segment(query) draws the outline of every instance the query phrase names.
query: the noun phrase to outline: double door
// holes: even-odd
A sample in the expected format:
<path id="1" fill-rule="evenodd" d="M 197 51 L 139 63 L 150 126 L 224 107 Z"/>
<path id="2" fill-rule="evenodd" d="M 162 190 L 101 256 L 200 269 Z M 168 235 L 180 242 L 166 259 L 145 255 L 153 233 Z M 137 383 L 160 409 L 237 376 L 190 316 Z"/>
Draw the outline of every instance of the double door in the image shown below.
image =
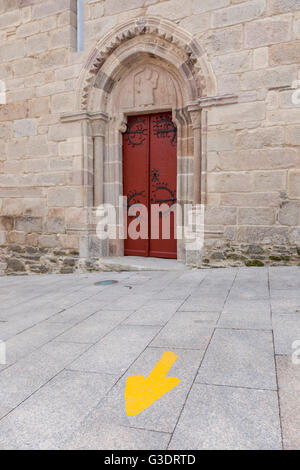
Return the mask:
<path id="1" fill-rule="evenodd" d="M 127 199 L 127 238 L 125 242 L 125 255 L 136 256 L 168 258 L 177 258 L 177 241 L 175 236 L 176 218 L 175 204 L 177 199 L 176 193 L 177 181 L 177 130 L 172 121 L 172 113 L 165 112 L 156 114 L 136 116 L 129 116 L 127 130 L 123 137 L 123 192 Z"/>

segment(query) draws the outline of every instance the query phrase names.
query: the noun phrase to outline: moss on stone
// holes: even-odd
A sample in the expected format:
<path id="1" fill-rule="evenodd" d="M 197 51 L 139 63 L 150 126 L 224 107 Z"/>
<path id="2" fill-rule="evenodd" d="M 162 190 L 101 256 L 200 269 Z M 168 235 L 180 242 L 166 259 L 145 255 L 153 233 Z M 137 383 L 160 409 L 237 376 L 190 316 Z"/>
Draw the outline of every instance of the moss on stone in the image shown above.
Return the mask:
<path id="1" fill-rule="evenodd" d="M 269 256 L 269 258 L 270 260 L 278 262 L 283 261 L 290 261 L 291 259 L 291 257 L 289 256 L 274 256 L 273 255 Z"/>
<path id="2" fill-rule="evenodd" d="M 264 265 L 265 264 L 261 261 L 256 259 L 254 260 L 250 260 L 244 263 L 248 267 L 263 267 Z"/>

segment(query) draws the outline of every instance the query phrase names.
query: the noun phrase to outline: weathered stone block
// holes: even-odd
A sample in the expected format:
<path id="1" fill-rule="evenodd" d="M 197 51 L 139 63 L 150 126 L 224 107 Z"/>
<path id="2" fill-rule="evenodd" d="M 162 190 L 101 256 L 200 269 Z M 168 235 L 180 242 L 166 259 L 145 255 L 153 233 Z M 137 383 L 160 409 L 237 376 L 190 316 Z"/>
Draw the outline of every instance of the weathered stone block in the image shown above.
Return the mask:
<path id="1" fill-rule="evenodd" d="M 37 134 L 37 119 L 23 119 L 21 120 L 16 120 L 14 123 L 14 134 L 16 138 L 24 137 L 33 136 Z"/>
<path id="2" fill-rule="evenodd" d="M 218 131 L 220 132 L 209 133 L 207 137 L 207 150 L 210 151 L 217 151 L 232 150 L 234 149 L 235 139 L 235 133 L 233 132 L 222 132 Z"/>
<path id="3" fill-rule="evenodd" d="M 82 130 L 81 129 L 81 124 L 77 122 L 75 123 L 71 123 L 52 126 L 49 128 L 49 132 L 48 134 L 49 140 L 52 140 L 56 142 L 64 141 L 68 139 L 68 138 L 72 138 L 81 137 Z"/>
<path id="4" fill-rule="evenodd" d="M 76 11 L 76 0 L 55 0 L 55 3 L 51 0 L 47 0 L 37 5 L 33 6 L 32 11 L 32 18 L 42 18 L 48 16 L 54 15 L 69 9 Z"/>
<path id="5" fill-rule="evenodd" d="M 271 244 L 287 244 L 289 237 L 289 229 L 284 227 L 277 227 L 247 226 L 239 227 L 237 233 L 237 241 L 246 243 Z"/>
<path id="6" fill-rule="evenodd" d="M 63 93 L 56 95 L 52 96 L 51 101 L 51 111 L 54 113 L 60 113 L 70 111 L 73 109 L 74 105 L 74 94 L 75 93 L 72 92 L 68 93 Z"/>
<path id="7" fill-rule="evenodd" d="M 291 42 L 284 44 L 279 44 L 275 46 L 270 46 L 270 65 L 274 66 L 278 65 L 291 64 L 295 64 L 299 65 L 300 45 L 300 41 L 295 42 Z"/>
<path id="8" fill-rule="evenodd" d="M 39 0 L 18 0 L 19 7 L 21 8 L 30 6 L 41 3 L 41 1 Z"/>
<path id="9" fill-rule="evenodd" d="M 59 143 L 58 152 L 59 150 L 59 155 L 63 156 L 70 156 L 81 155 L 82 153 L 82 143 L 81 139 L 77 138 L 73 138 L 75 139 L 68 139 L 68 141 L 63 142 Z"/>
<path id="10" fill-rule="evenodd" d="M 193 13 L 196 14 L 201 13 L 212 10 L 216 10 L 227 6 L 230 5 L 230 0 L 207 0 L 204 2 L 196 0 L 194 0 L 193 9 Z"/>
<path id="11" fill-rule="evenodd" d="M 240 192 L 251 192 L 253 189 L 253 176 L 251 173 L 241 172 L 239 173 L 209 173 L 207 178 L 208 190 L 210 192 L 215 192 L 220 193 L 233 191 Z"/>
<path id="12" fill-rule="evenodd" d="M 286 183 L 287 171 L 281 171 L 280 172 L 274 171 L 267 171 L 265 172 L 255 172 L 254 179 L 254 191 L 268 191 L 272 192 L 281 191 L 286 191 Z"/>
<path id="13" fill-rule="evenodd" d="M 40 31 L 40 23 L 37 21 L 33 22 L 30 22 L 22 25 L 17 29 L 16 34 L 17 37 L 26 37 L 34 35 L 39 33 Z"/>
<path id="14" fill-rule="evenodd" d="M 43 34 L 38 34 L 33 36 L 26 39 L 26 47 L 27 55 L 31 56 L 29 55 L 39 54 L 47 50 L 48 48 L 48 34 L 46 33 L 41 33 Z"/>
<path id="15" fill-rule="evenodd" d="M 4 62 L 22 58 L 25 56 L 25 45 L 24 41 L 20 40 L 21 41 L 6 42 L 5 46 L 0 45 L 0 62 Z"/>
<path id="16" fill-rule="evenodd" d="M 281 201 L 279 192 L 258 192 L 260 193 L 253 192 L 249 193 L 235 192 L 233 187 L 232 192 L 221 194 L 220 205 L 238 206 L 245 207 L 278 207 Z"/>
<path id="17" fill-rule="evenodd" d="M 90 19 L 95 19 L 99 18 L 103 16 L 105 11 L 105 4 L 103 3 L 98 3 L 98 2 L 96 3 L 91 5 L 89 10 L 90 16 L 89 14 Z"/>
<path id="18" fill-rule="evenodd" d="M 56 69 L 60 66 L 66 65 L 67 63 L 67 50 L 65 49 L 59 49 L 57 50 L 51 50 L 44 53 L 39 56 L 39 66 L 40 70 L 51 69 Z"/>
<path id="19" fill-rule="evenodd" d="M 7 231 L 12 230 L 13 226 L 13 217 L 7 216 L 6 215 L 4 216 L 1 215 L 0 218 L 0 231 Z"/>
<path id="20" fill-rule="evenodd" d="M 0 121 L 12 121 L 12 120 L 25 118 L 27 115 L 28 108 L 28 104 L 25 100 L 24 102 L 11 103 L 7 103 L 5 106 L 1 105 L 0 106 Z"/>
<path id="21" fill-rule="evenodd" d="M 260 102 L 255 103 L 244 103 L 234 104 L 222 107 L 217 107 L 208 111 L 208 121 L 210 125 L 225 124 L 237 122 L 238 123 L 250 121 L 260 121 L 264 119 L 265 115 L 265 104 Z"/>
<path id="22" fill-rule="evenodd" d="M 198 34 L 206 31 L 209 30 L 210 18 L 210 13 L 202 13 L 202 14 L 190 16 L 185 18 L 180 21 L 180 26 L 184 29 L 192 34 Z"/>
<path id="23" fill-rule="evenodd" d="M 49 114 L 50 110 L 49 102 L 49 98 L 45 97 L 41 97 L 43 98 L 35 98 L 31 100 L 30 99 L 29 108 L 29 116 L 32 117 L 41 117 L 42 115 Z"/>
<path id="24" fill-rule="evenodd" d="M 243 37 L 243 29 L 241 25 L 236 26 L 224 29 L 211 30 L 202 36 L 201 40 L 207 53 L 212 54 L 221 54 L 235 51 L 241 49 L 242 45 Z"/>
<path id="25" fill-rule="evenodd" d="M 24 210 L 24 205 L 22 199 L 16 199 L 10 198 L 12 199 L 4 199 L 3 204 L 1 209 L 1 213 L 6 216 L 21 216 Z"/>
<path id="26" fill-rule="evenodd" d="M 291 229 L 289 240 L 290 238 L 290 243 L 295 244 L 299 247 L 300 247 L 300 228 L 298 227 L 297 227 L 292 230 Z"/>
<path id="27" fill-rule="evenodd" d="M 270 170 L 290 168 L 297 167 L 300 159 L 297 150 L 290 148 L 277 148 L 271 149 L 268 148 L 264 149 L 256 149 L 251 151 L 225 152 L 220 153 L 219 158 L 219 167 L 224 170 L 228 171 L 229 170 L 235 171 L 240 170 L 259 170 L 257 169 L 266 170 L 264 169 Z"/>
<path id="28" fill-rule="evenodd" d="M 254 69 L 265 69 L 268 67 L 269 63 L 269 51 L 267 47 L 260 47 L 262 48 L 255 49 L 253 52 L 253 63 Z"/>
<path id="29" fill-rule="evenodd" d="M 20 10 L 16 8 L 15 10 L 8 12 L 4 12 L 0 14 L 0 29 L 5 28 L 16 26 L 20 24 L 21 20 L 21 15 Z"/>
<path id="30" fill-rule="evenodd" d="M 276 123 L 280 123 L 283 125 L 291 124 L 300 123 L 300 106 L 299 108 L 293 107 L 295 108 L 287 109 L 275 109 L 267 112 L 267 119 L 271 122 Z"/>
<path id="31" fill-rule="evenodd" d="M 82 195 L 80 189 L 62 188 L 57 188 L 48 190 L 48 207 L 77 207 L 82 205 Z"/>
<path id="32" fill-rule="evenodd" d="M 43 235 L 39 237 L 39 246 L 43 248 L 53 248 L 58 246 L 58 243 L 56 235 Z"/>
<path id="33" fill-rule="evenodd" d="M 278 216 L 278 220 L 280 224 L 285 225 L 291 226 L 295 226 L 300 224 L 300 202 L 286 201 L 285 201 L 281 204 Z"/>
<path id="34" fill-rule="evenodd" d="M 16 258 L 14 258 L 8 257 L 6 261 L 7 263 L 7 270 L 10 272 L 16 273 L 20 272 L 24 272 L 26 271 L 24 263 L 20 260 Z"/>
<path id="35" fill-rule="evenodd" d="M 259 47 L 276 43 L 284 42 L 288 41 L 291 37 L 291 22 L 290 18 L 283 19 L 279 18 L 268 18 L 261 20 L 257 21 L 246 24 L 245 33 L 245 41 L 246 47 L 253 48 Z"/>
<path id="36" fill-rule="evenodd" d="M 236 136 L 235 143 L 235 148 L 246 149 L 260 149 L 264 147 L 268 147 L 279 146 L 285 143 L 285 134 L 284 130 L 280 127 L 271 127 L 269 128 L 261 128 L 253 130 L 245 130 L 241 132 Z"/>
<path id="37" fill-rule="evenodd" d="M 213 14 L 212 23 L 213 27 L 220 27 L 240 23 L 258 18 L 264 13 L 266 6 L 265 0 L 256 0 L 252 1 L 244 2 L 242 4 L 222 9 L 221 9 Z"/>
<path id="38" fill-rule="evenodd" d="M 222 95 L 223 94 L 233 94 L 237 92 L 235 91 L 240 89 L 240 76 L 237 74 L 223 74 L 217 77 L 219 93 Z"/>
<path id="39" fill-rule="evenodd" d="M 63 173 L 45 173 L 43 174 L 39 174 L 36 182 L 37 186 L 57 186 L 65 184 L 66 180 L 65 174 Z"/>
<path id="40" fill-rule="evenodd" d="M 125 2 L 121 2 L 118 0 L 105 0 L 105 15 L 112 15 L 128 10 L 136 8 L 142 7 L 144 3 L 144 0 L 128 0 Z"/>
<path id="41" fill-rule="evenodd" d="M 276 14 L 299 10 L 299 0 L 269 0 L 267 13 L 271 15 Z"/>
<path id="42" fill-rule="evenodd" d="M 17 217 L 15 220 L 15 230 L 27 233 L 36 232 L 38 232 L 42 230 L 42 218 L 38 217 L 33 217 L 27 216 L 29 217 L 23 216 L 25 217 Z"/>
<path id="43" fill-rule="evenodd" d="M 205 225 L 235 225 L 237 221 L 237 209 L 234 207 L 207 207 L 205 211 Z"/>
<path id="44" fill-rule="evenodd" d="M 250 208 L 240 208 L 238 212 L 238 225 L 273 225 L 275 222 L 275 214 L 274 209 L 268 208 Z"/>
<path id="45" fill-rule="evenodd" d="M 293 29 L 294 35 L 296 39 L 300 39 L 300 12 L 298 12 L 295 16 L 293 27 Z"/>
<path id="46" fill-rule="evenodd" d="M 289 170 L 288 181 L 288 193 L 290 197 L 295 198 L 300 198 L 300 170 L 291 170 L 290 172 Z"/>
<path id="47" fill-rule="evenodd" d="M 182 0 L 170 0 L 165 2 L 148 7 L 147 13 L 150 15 L 156 15 L 175 20 L 180 18 L 187 17 L 192 15 L 192 0 L 186 0 L 183 7 Z M 118 0 L 112 0 L 116 3 L 119 3 Z M 124 5 L 125 9 L 127 1 Z"/>
<path id="48" fill-rule="evenodd" d="M 247 72 L 241 75 L 241 90 L 254 90 L 260 88 L 277 88 L 285 86 L 290 86 L 293 80 L 293 76 L 295 73 L 295 68 L 290 66 L 286 67 L 278 67 L 271 69 L 255 71 Z"/>
<path id="49" fill-rule="evenodd" d="M 49 217 L 46 219 L 45 226 L 45 231 L 49 233 L 64 233 L 65 231 L 65 221 L 63 217 Z"/>
<path id="50" fill-rule="evenodd" d="M 7 140 L 12 138 L 12 124 L 10 123 L 1 123 L 0 126 L 0 139 Z"/>
<path id="51" fill-rule="evenodd" d="M 60 30 L 56 30 L 51 34 L 50 39 L 50 49 L 60 48 L 64 47 L 69 48 L 75 45 L 76 29 L 70 26 Z"/>
<path id="52" fill-rule="evenodd" d="M 287 143 L 293 145 L 300 145 L 300 125 L 296 126 L 289 126 L 287 129 Z"/>
<path id="53" fill-rule="evenodd" d="M 241 52 L 237 52 L 230 54 L 219 56 L 211 59 L 212 65 L 215 73 L 218 75 L 226 73 L 243 72 L 250 70 L 252 67 L 252 51 L 243 51 Z"/>
<path id="54" fill-rule="evenodd" d="M 40 32 L 45 32 L 50 31 L 57 28 L 57 16 L 51 16 L 42 19 L 39 21 L 40 27 Z"/>

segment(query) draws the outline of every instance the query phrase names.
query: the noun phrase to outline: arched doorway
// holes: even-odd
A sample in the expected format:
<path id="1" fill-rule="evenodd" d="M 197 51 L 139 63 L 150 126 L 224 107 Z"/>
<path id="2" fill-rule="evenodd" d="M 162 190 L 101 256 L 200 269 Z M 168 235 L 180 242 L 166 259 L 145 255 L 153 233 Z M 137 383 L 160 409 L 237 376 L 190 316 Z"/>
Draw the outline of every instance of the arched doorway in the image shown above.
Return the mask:
<path id="1" fill-rule="evenodd" d="M 85 144 L 85 162 L 87 173 L 84 187 L 86 203 L 93 218 L 93 208 L 105 203 L 120 209 L 120 197 L 124 196 L 123 161 L 123 151 L 124 135 L 128 130 L 128 122 L 135 116 L 148 116 L 169 113 L 169 120 L 176 129 L 175 171 L 176 189 L 176 199 L 180 207 L 185 204 L 196 205 L 201 203 L 202 180 L 201 163 L 201 109 L 199 99 L 207 96 L 213 96 L 215 92 L 215 80 L 201 47 L 194 38 L 176 25 L 169 21 L 151 17 L 142 17 L 120 25 L 103 38 L 92 52 L 81 75 L 78 88 L 78 119 L 82 119 Z M 89 240 L 94 239 L 93 245 L 98 247 L 98 253 L 109 255 L 124 255 L 124 237 L 119 235 L 124 232 L 124 220 L 118 215 L 115 223 L 118 235 L 115 239 L 96 241 L 91 229 L 85 238 Z M 177 258 L 186 263 L 186 251 L 187 241 L 182 237 L 177 242 Z M 177 220 L 177 230 L 183 223 L 182 218 Z"/>

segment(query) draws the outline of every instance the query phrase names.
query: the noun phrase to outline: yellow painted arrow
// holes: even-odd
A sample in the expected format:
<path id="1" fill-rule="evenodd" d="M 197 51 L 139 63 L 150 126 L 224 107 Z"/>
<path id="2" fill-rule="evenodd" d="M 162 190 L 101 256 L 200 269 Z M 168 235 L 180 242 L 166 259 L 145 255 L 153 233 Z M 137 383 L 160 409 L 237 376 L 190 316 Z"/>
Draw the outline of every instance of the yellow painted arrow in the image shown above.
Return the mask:
<path id="1" fill-rule="evenodd" d="M 137 415 L 152 405 L 157 400 L 169 391 L 176 387 L 180 383 L 180 379 L 173 377 L 166 378 L 167 374 L 176 360 L 178 356 L 171 352 L 165 352 L 155 367 L 146 379 L 143 375 L 135 375 L 131 376 L 127 379 L 125 393 L 126 411 L 129 416 Z"/>

